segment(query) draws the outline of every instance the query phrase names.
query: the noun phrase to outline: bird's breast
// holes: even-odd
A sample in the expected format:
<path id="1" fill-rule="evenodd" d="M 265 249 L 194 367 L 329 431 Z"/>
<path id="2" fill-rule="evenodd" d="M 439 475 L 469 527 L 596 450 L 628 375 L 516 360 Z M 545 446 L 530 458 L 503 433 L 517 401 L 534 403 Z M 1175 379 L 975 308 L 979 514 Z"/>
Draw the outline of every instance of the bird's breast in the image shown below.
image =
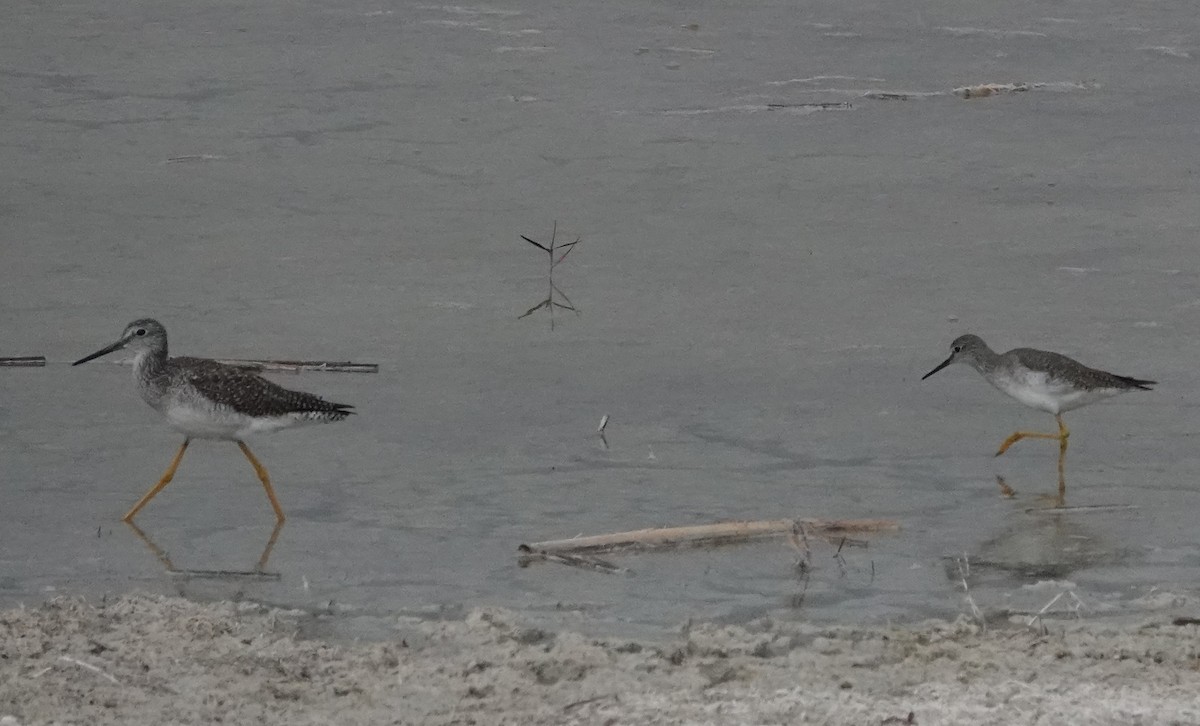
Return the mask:
<path id="1" fill-rule="evenodd" d="M 1005 375 L 998 376 L 991 380 L 994 386 L 1026 406 L 1054 414 L 1060 414 L 1063 390 L 1061 386 L 1056 386 L 1046 373 L 1033 371 L 1018 371 Z"/>

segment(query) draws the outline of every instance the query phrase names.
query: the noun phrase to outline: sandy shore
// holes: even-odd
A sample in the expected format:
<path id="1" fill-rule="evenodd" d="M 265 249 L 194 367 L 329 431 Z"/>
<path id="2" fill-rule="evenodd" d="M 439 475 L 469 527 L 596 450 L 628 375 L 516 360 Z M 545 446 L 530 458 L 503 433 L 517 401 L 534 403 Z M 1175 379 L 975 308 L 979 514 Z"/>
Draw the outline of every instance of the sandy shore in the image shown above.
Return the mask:
<path id="1" fill-rule="evenodd" d="M 522 625 L 514 613 L 480 608 L 459 621 L 399 620 L 393 641 L 335 645 L 294 636 L 306 614 L 243 603 L 199 604 L 181 599 L 127 596 L 100 606 L 70 599 L 0 613 L 0 724 L 174 724 L 178 723 L 347 724 L 795 724 L 1194 724 L 1200 722 L 1200 641 L 1196 625 L 1175 625 L 1169 618 L 1135 625 L 1049 623 L 1047 631 L 1015 625 L 982 629 L 964 622 L 860 630 L 764 621 L 741 627 L 698 625 L 657 643 L 593 639 L 572 632 L 552 633 Z"/>

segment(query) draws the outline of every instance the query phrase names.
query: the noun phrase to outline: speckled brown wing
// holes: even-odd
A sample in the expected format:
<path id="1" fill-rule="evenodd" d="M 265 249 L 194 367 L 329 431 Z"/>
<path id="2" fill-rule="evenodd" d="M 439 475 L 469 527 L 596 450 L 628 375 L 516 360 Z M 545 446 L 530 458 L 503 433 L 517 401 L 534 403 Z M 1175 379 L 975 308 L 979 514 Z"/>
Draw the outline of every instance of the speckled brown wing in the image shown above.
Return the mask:
<path id="1" fill-rule="evenodd" d="M 285 416 L 291 414 L 309 414 L 313 417 L 333 421 L 340 420 L 353 413 L 351 405 L 329 402 L 314 394 L 287 389 L 250 371 L 205 359 L 181 357 L 171 359 L 168 364 L 172 369 L 169 375 L 181 377 L 201 395 L 220 406 L 226 406 L 239 413 L 256 417 Z"/>
<path id="2" fill-rule="evenodd" d="M 1017 348 L 1006 353 L 1005 357 L 1015 357 L 1019 364 L 1031 370 L 1045 372 L 1050 378 L 1065 381 L 1076 387 L 1091 390 L 1107 389 L 1128 390 L 1151 390 L 1150 386 L 1157 385 L 1156 381 L 1128 377 L 1089 367 L 1067 356 L 1054 352 L 1025 348 Z"/>

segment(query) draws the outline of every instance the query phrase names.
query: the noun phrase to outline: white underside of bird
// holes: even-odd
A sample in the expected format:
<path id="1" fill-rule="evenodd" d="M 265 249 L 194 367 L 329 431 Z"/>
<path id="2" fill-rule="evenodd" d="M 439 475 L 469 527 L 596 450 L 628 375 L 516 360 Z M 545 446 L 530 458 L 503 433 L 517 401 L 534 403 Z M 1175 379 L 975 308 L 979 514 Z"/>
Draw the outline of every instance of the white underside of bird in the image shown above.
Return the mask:
<path id="1" fill-rule="evenodd" d="M 1040 371 L 1020 370 L 1012 376 L 999 376 L 989 380 L 998 389 L 1025 405 L 1040 410 L 1057 415 L 1121 393 L 1122 389 L 1112 388 L 1079 389 L 1067 382 Z"/>
<path id="2" fill-rule="evenodd" d="M 225 407 L 196 406 L 181 402 L 176 402 L 159 409 L 171 427 L 190 438 L 226 440 L 241 440 L 252 435 L 270 433 L 280 430 L 318 422 L 300 413 L 292 413 L 270 417 L 246 415 Z"/>

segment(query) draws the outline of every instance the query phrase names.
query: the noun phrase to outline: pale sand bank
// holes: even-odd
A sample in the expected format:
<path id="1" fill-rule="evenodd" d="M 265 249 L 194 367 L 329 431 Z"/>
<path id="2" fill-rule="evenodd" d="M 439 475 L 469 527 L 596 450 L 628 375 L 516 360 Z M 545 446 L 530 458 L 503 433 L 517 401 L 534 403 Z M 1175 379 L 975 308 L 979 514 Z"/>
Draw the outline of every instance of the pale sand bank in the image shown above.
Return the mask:
<path id="1" fill-rule="evenodd" d="M 1051 621 L 1048 635 L 1017 625 L 981 630 L 966 622 L 865 629 L 834 628 L 766 621 L 743 627 L 701 625 L 657 643 L 592 638 L 525 627 L 515 613 L 480 608 L 461 621 L 398 620 L 393 642 L 335 644 L 293 637 L 306 614 L 235 603 L 201 604 L 174 598 L 127 596 L 100 606 L 69 599 L 0 613 L 0 716 L 2 724 L 172 724 L 176 723 L 345 724 L 879 724 L 913 722 L 919 724 L 1200 724 L 1200 630 L 1194 625 L 1175 625 L 1168 616 L 1134 625 Z"/>

